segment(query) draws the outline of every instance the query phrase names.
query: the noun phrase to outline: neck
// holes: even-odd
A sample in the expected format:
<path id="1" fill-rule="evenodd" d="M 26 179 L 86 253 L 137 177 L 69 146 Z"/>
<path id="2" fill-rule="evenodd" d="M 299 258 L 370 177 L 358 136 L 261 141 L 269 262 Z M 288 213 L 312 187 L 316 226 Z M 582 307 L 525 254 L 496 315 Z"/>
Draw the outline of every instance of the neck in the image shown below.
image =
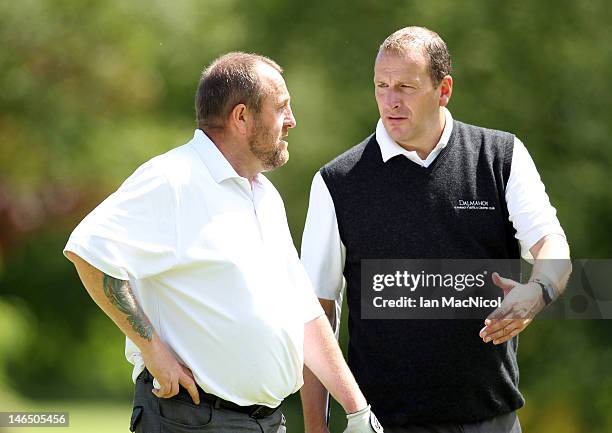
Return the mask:
<path id="1" fill-rule="evenodd" d="M 262 170 L 258 161 L 254 160 L 250 157 L 251 153 L 248 144 L 239 138 L 241 137 L 235 137 L 227 133 L 225 129 L 201 128 L 211 140 L 234 169 L 238 175 L 247 179 L 252 182 Z"/>

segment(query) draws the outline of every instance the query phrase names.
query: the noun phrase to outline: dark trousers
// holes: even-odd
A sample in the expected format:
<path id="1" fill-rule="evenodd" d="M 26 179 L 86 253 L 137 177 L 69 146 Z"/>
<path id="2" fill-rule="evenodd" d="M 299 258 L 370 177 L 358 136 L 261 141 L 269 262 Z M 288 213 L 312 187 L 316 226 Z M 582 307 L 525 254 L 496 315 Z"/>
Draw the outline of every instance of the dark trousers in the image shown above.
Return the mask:
<path id="1" fill-rule="evenodd" d="M 281 411 L 277 410 L 267 417 L 256 419 L 244 413 L 218 406 L 209 400 L 202 398 L 203 391 L 200 390 L 200 405 L 195 405 L 187 391 L 182 387 L 177 395 L 171 398 L 158 398 L 152 393 L 153 385 L 153 378 L 146 368 L 136 381 L 133 411 L 130 424 L 130 431 L 140 433 L 191 433 L 196 432 L 219 433 L 286 433 L 285 419 Z"/>
<path id="2" fill-rule="evenodd" d="M 515 412 L 510 413 L 482 421 L 472 423 L 460 424 L 440 424 L 419 426 L 413 425 L 399 427 L 389 426 L 384 426 L 385 433 L 521 433 L 522 431 L 518 418 Z"/>

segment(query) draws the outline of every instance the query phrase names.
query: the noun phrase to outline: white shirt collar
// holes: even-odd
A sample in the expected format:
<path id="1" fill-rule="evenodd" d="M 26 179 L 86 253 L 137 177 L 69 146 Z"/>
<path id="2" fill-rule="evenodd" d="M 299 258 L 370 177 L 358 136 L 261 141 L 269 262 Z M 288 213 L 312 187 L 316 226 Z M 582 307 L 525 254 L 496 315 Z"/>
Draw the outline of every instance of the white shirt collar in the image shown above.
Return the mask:
<path id="1" fill-rule="evenodd" d="M 191 142 L 207 167 L 211 175 L 217 183 L 219 183 L 232 178 L 245 179 L 237 173 L 229 162 L 209 137 L 200 129 L 195 129 L 194 136 L 192 142 Z M 259 174 L 254 178 L 254 183 L 262 183 L 261 175 Z"/>
<path id="2" fill-rule="evenodd" d="M 384 127 L 381 119 L 379 119 L 376 129 L 376 139 L 380 147 L 383 162 L 386 162 L 393 157 L 399 155 L 403 155 L 412 161 L 424 167 L 428 167 L 435 159 L 440 152 L 448 143 L 453 127 L 453 119 L 451 113 L 446 107 L 442 107 L 445 115 L 445 124 L 443 132 L 439 141 L 432 151 L 425 160 L 421 159 L 418 155 L 416 151 L 410 151 L 403 148 L 392 139 Z"/>

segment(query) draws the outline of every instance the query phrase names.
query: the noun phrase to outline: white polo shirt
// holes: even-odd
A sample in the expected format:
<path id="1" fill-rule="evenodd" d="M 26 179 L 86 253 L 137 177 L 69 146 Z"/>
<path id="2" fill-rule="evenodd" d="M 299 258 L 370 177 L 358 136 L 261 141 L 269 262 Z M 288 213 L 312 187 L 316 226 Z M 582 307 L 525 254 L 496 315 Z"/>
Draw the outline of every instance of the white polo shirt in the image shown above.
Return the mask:
<path id="1" fill-rule="evenodd" d="M 277 407 L 286 396 L 298 390 L 302 384 L 304 324 L 323 313 L 296 252 L 288 227 L 282 199 L 272 184 L 261 174 L 252 182 L 239 176 L 210 139 L 199 129 L 190 142 L 152 159 L 140 167 L 118 189 L 87 216 L 72 233 L 64 251 L 72 251 L 103 272 L 115 278 L 129 280 L 138 301 L 160 337 L 184 364 L 191 369 L 197 382 L 205 391 L 241 405 L 261 404 Z M 138 348 L 127 338 L 126 357 L 134 364 L 133 379 L 137 377 L 144 367 Z"/>
<path id="2" fill-rule="evenodd" d="M 331 300 L 340 300 L 344 282 L 343 273 L 346 249 L 340 237 L 333 200 L 321 175 L 318 171 L 312 181 L 309 207 L 302 240 L 301 258 L 317 293 L 318 297 Z M 505 198 L 509 213 L 509 219 L 516 231 L 516 236 L 521 246 L 521 254 L 528 261 L 531 257 L 529 250 L 545 235 L 555 235 L 566 236 L 556 216 L 556 210 L 551 204 L 536 168 L 525 146 L 519 139 L 515 137 L 510 173 L 505 192 Z M 406 150 L 394 141 L 387 132 L 381 120 L 377 124 L 376 139 L 380 147 L 383 163 L 398 155 L 403 155 L 413 162 L 427 168 L 447 145 L 453 129 L 453 119 L 450 111 L 443 107 L 445 118 L 445 126 L 439 142 L 425 159 L 421 159 L 415 151 Z"/>

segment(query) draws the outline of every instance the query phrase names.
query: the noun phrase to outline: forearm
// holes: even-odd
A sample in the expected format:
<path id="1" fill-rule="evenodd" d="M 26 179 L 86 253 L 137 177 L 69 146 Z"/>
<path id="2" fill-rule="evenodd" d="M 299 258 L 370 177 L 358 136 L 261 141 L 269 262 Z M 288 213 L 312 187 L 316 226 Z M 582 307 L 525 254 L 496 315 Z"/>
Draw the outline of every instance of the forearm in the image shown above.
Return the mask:
<path id="1" fill-rule="evenodd" d="M 345 361 L 326 317 L 322 316 L 307 323 L 305 327 L 304 345 L 305 365 L 316 376 L 332 395 L 342 406 L 347 413 L 352 413 L 364 408 L 367 403 Z M 307 390 L 308 397 L 316 397 L 321 395 L 313 389 Z M 308 403 L 309 407 L 315 410 L 320 410 L 320 403 Z"/>
<path id="2" fill-rule="evenodd" d="M 94 301 L 115 324 L 120 328 L 122 332 L 136 344 L 143 353 L 159 342 L 158 338 L 149 320 L 138 304 L 135 298 L 128 281 L 116 279 L 105 274 L 74 253 L 68 252 L 68 257 L 74 264 L 85 288 Z"/>
<path id="3" fill-rule="evenodd" d="M 541 239 L 531 250 L 532 254 L 535 259 L 530 281 L 537 280 L 549 281 L 560 295 L 564 290 L 572 270 L 569 247 L 565 238 L 558 235 L 550 235 Z"/>
<path id="4" fill-rule="evenodd" d="M 135 298 L 128 281 L 120 280 L 105 274 L 88 263 L 74 253 L 68 252 L 67 256 L 74 263 L 80 278 L 89 294 L 96 303 L 114 322 L 139 348 L 146 366 L 157 381 L 159 385 L 153 392 L 158 398 L 169 398 L 179 393 L 179 386 L 185 387 L 196 405 L 200 402 L 199 393 L 193 375 L 189 369 L 181 365 L 161 340 Z"/>
<path id="5" fill-rule="evenodd" d="M 320 432 L 325 432 L 327 427 L 326 410 L 327 412 L 327 402 L 329 395 L 327 391 L 316 376 L 311 372 L 309 368 L 305 366 L 303 374 L 304 376 L 304 384 L 300 391 L 303 412 L 305 432 L 309 433 Z"/>
<path id="6" fill-rule="evenodd" d="M 321 432 L 327 432 L 327 408 L 329 396 L 328 392 L 315 375 L 305 365 L 304 370 L 304 384 L 300 391 L 303 411 L 305 430 L 308 433 Z M 336 330 L 336 319 L 335 302 L 331 300 L 319 299 L 321 305 L 331 325 L 332 329 Z"/>

